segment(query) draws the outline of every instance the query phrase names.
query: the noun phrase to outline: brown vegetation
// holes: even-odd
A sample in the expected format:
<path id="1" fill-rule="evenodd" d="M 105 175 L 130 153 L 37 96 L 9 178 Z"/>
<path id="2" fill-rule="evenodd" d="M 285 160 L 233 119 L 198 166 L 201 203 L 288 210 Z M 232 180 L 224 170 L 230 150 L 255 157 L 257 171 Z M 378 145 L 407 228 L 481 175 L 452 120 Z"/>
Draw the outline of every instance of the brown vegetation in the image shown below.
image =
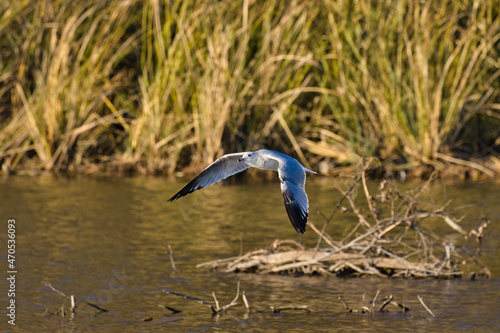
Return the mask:
<path id="1" fill-rule="evenodd" d="M 421 166 L 443 171 L 450 164 L 459 164 L 490 177 L 500 169 L 499 151 L 500 93 L 500 24 L 499 7 L 495 1 L 400 1 L 378 2 L 359 0 L 353 2 L 309 1 L 264 2 L 247 0 L 241 2 L 223 1 L 96 0 L 32 1 L 0 2 L 0 164 L 5 172 L 33 169 L 60 172 L 117 169 L 169 174 L 186 167 L 200 168 L 225 153 L 266 147 L 295 155 L 305 164 L 332 166 L 355 164 L 363 157 L 376 156 L 387 166 L 406 170 Z M 487 161 L 471 160 L 477 156 L 488 156 Z"/>

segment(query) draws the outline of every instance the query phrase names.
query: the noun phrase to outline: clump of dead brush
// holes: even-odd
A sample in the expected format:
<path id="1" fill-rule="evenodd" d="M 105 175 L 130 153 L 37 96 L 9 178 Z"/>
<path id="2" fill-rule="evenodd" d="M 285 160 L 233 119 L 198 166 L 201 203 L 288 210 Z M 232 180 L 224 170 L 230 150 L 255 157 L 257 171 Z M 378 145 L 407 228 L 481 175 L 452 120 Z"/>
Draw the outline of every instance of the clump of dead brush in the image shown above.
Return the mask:
<path id="1" fill-rule="evenodd" d="M 366 176 L 370 163 L 369 161 L 348 189 L 338 189 L 344 194 L 329 217 L 321 213 L 326 223 L 321 231 L 310 221 L 309 227 L 319 235 L 316 248 L 307 249 L 293 241 L 276 241 L 265 249 L 253 251 L 238 257 L 218 260 L 201 264 L 197 267 L 210 267 L 225 266 L 227 271 L 233 271 L 268 273 L 339 275 L 374 275 L 383 277 L 450 278 L 462 277 L 464 273 L 460 265 L 464 257 L 472 258 L 473 263 L 479 274 L 489 277 L 489 271 L 475 255 L 464 246 L 452 243 L 434 231 L 428 225 L 444 224 L 465 237 L 467 234 L 459 224 L 461 219 L 453 218 L 449 210 L 450 201 L 443 205 L 435 205 L 422 200 L 434 179 L 434 176 L 416 189 L 401 192 L 391 180 L 381 180 L 376 194 L 369 187 L 366 181 Z M 341 241 L 326 233 L 326 229 L 339 209 L 355 218 L 357 222 Z M 362 198 L 356 198 L 358 192 L 362 193 Z M 341 206 L 344 201 L 348 203 L 348 207 Z M 319 247 L 324 243 L 327 247 Z"/>

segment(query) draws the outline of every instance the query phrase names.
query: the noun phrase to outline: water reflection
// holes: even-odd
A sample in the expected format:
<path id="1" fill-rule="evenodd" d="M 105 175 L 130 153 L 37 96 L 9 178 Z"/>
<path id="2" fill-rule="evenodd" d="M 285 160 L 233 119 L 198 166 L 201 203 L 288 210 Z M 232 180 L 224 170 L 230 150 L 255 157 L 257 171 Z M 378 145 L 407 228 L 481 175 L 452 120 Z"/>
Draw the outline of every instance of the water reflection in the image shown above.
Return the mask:
<path id="1" fill-rule="evenodd" d="M 182 331 L 203 329 L 228 331 L 243 330 L 266 331 L 306 328 L 318 331 L 331 331 L 333 326 L 341 331 L 386 330 L 388 326 L 415 331 L 453 331 L 460 327 L 490 330 L 499 329 L 500 270 L 498 237 L 500 213 L 498 205 L 499 187 L 480 183 L 433 185 L 431 199 L 442 203 L 452 198 L 454 207 L 468 206 L 462 226 L 468 231 L 482 214 L 492 219 L 483 248 L 484 257 L 493 274 L 493 279 L 476 281 L 460 280 L 443 281 L 429 280 L 343 279 L 339 278 L 270 276 L 200 271 L 195 268 L 196 263 L 234 255 L 270 244 L 276 238 L 300 240 L 310 246 L 314 245 L 317 238 L 310 230 L 299 238 L 289 221 L 282 203 L 281 194 L 276 184 L 233 184 L 229 186 L 213 186 L 174 203 L 166 202 L 185 182 L 159 178 L 95 178 L 11 177 L 2 179 L 0 185 L 1 219 L 15 218 L 17 222 L 18 252 L 18 328 L 25 330 L 55 331 L 108 330 L 147 331 L 177 329 Z M 234 298 L 237 281 L 241 281 L 241 289 L 246 291 L 253 312 L 248 314 L 241 304 L 220 317 L 212 317 L 210 310 L 201 304 L 163 293 L 164 288 L 213 302 L 211 294 L 215 291 L 220 302 L 226 304 Z M 332 179 L 318 178 L 307 183 L 311 209 L 311 219 L 321 225 L 316 209 L 329 213 L 339 198 Z M 378 289 L 381 295 L 392 295 L 412 310 L 404 315 L 397 309 L 373 315 L 346 314 L 339 295 L 353 308 L 369 306 Z M 48 282 L 65 293 L 75 295 L 79 306 L 74 321 L 44 314 L 46 310 L 56 312 L 65 300 L 45 286 Z M 277 314 L 269 313 L 269 306 L 292 305 L 308 305 L 313 312 L 287 311 Z M 331 233 L 341 235 L 353 221 L 340 214 L 329 228 Z M 178 272 L 173 271 L 163 245 L 170 244 L 173 250 Z M 418 301 L 417 295 L 421 296 L 438 317 L 432 319 Z M 159 304 L 182 310 L 180 314 L 172 314 Z M 101 314 L 86 302 L 110 310 Z M 0 288 L 6 291 L 6 281 L 1 279 Z M 1 232 L 3 245 L 6 239 L 6 228 Z"/>

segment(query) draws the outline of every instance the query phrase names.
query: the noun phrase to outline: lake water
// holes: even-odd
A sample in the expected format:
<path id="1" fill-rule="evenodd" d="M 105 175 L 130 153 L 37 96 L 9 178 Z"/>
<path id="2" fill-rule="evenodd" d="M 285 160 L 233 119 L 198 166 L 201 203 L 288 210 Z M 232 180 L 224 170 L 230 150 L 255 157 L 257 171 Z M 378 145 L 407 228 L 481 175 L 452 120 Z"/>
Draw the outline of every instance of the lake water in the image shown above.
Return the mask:
<path id="1" fill-rule="evenodd" d="M 452 207 L 461 207 L 456 216 L 467 214 L 461 225 L 469 231 L 482 215 L 491 219 L 484 241 L 482 258 L 492 272 L 492 279 L 417 280 L 370 278 L 296 277 L 275 275 L 237 274 L 197 269 L 196 264 L 264 247 L 277 238 L 299 240 L 287 217 L 277 181 L 258 183 L 239 183 L 208 188 L 171 203 L 166 201 L 187 182 L 170 178 L 100 178 L 92 177 L 58 178 L 50 176 L 16 177 L 0 178 L 0 271 L 1 308 L 0 327 L 2 331 L 65 332 L 110 331 L 132 332 L 239 331 L 297 331 L 302 329 L 316 332 L 401 331 L 415 332 L 500 331 L 500 185 L 493 183 L 435 183 L 429 200 L 443 203 L 452 198 Z M 317 209 L 329 215 L 340 197 L 335 188 L 336 178 L 309 177 L 306 185 L 311 207 L 310 219 L 318 226 L 322 225 Z M 15 219 L 16 253 L 15 276 L 16 326 L 9 325 L 6 309 L 10 302 L 7 248 L 9 219 Z M 163 292 L 164 289 L 202 299 L 213 304 L 212 291 L 223 306 L 234 298 L 238 281 L 246 294 L 253 312 L 248 313 L 241 302 L 220 316 L 212 316 L 210 308 L 200 303 Z M 393 295 L 395 300 L 411 309 L 405 314 L 395 307 L 387 307 L 388 312 L 371 314 L 347 313 L 338 297 L 342 297 L 352 309 L 368 308 L 378 290 L 381 296 Z M 55 315 L 62 306 L 68 311 L 70 300 L 48 288 L 47 284 L 66 294 L 75 296 L 77 309 L 75 317 Z M 328 230 L 331 235 L 341 234 L 356 220 L 338 215 Z M 269 308 L 304 304 L 312 311 L 287 310 L 273 314 Z M 309 247 L 315 244 L 318 236 L 309 229 L 300 239 Z M 430 316 L 416 297 L 420 296 L 437 317 Z M 172 248 L 177 271 L 173 270 L 166 248 Z M 108 311 L 101 313 L 88 302 Z M 163 306 L 181 311 L 174 314 Z M 449 228 L 438 231 L 453 233 Z M 376 309 L 382 302 L 377 300 Z"/>

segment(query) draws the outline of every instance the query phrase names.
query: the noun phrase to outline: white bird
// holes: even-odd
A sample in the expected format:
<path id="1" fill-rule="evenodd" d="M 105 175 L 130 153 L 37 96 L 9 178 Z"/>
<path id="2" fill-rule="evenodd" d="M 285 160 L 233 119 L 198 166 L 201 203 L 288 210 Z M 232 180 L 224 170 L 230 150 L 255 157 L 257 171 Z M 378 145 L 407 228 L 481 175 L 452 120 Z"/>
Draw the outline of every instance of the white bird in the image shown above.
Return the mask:
<path id="1" fill-rule="evenodd" d="M 295 159 L 284 154 L 270 150 L 264 149 L 253 152 L 246 152 L 227 154 L 221 157 L 211 164 L 172 197 L 167 201 L 172 201 L 198 190 L 207 187 L 244 170 L 250 167 L 266 170 L 277 171 L 281 184 L 281 189 L 287 213 L 292 224 L 298 233 L 304 233 L 308 216 L 308 200 L 305 188 L 306 172 L 315 174 L 317 173 L 306 168 Z"/>

